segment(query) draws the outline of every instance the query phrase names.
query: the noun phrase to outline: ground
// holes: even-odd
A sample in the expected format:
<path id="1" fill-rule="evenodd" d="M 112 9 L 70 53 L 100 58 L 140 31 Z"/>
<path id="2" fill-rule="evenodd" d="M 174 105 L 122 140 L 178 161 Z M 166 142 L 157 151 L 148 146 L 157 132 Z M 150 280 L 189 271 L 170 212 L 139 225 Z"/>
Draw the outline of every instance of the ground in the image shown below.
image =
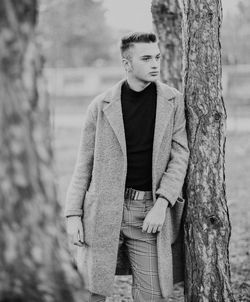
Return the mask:
<path id="1" fill-rule="evenodd" d="M 250 194 L 250 162 L 249 158 L 250 152 L 250 132 L 239 131 L 235 131 L 231 128 L 227 133 L 226 152 L 226 178 L 227 198 L 232 229 L 229 251 L 230 255 L 231 273 L 232 285 L 235 296 L 236 302 L 243 302 L 250 301 L 250 202 L 249 198 Z M 54 144 L 56 152 L 56 167 L 58 178 L 58 196 L 63 205 L 67 186 L 71 176 L 76 157 L 80 134 L 80 128 L 84 118 L 84 114 L 88 100 L 77 99 L 68 101 L 69 100 L 54 100 L 53 104 L 55 113 L 54 120 L 55 127 L 54 132 Z M 131 301 L 131 277 L 117 277 L 115 291 L 113 297 L 109 298 L 107 302 L 120 302 Z M 170 301 L 183 302 L 183 287 L 179 285 L 176 289 L 173 297 Z"/>

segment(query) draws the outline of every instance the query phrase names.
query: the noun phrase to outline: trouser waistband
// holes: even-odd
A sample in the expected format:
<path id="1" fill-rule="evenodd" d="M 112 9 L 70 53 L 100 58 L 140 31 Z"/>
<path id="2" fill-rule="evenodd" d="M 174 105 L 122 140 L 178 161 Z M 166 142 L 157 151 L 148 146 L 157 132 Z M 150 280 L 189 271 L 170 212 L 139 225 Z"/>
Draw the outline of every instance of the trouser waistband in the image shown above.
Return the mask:
<path id="1" fill-rule="evenodd" d="M 124 195 L 125 199 L 139 200 L 148 199 L 152 199 L 153 197 L 152 191 L 144 191 L 138 190 L 131 188 L 125 188 L 125 193 Z"/>

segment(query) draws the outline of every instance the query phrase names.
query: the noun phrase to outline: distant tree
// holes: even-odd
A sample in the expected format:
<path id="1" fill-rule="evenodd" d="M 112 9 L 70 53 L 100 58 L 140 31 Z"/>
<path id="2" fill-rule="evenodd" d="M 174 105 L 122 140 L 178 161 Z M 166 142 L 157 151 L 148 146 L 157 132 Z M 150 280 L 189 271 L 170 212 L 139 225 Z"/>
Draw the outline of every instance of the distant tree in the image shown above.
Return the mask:
<path id="1" fill-rule="evenodd" d="M 159 46 L 162 54 L 161 61 L 161 78 L 163 81 L 180 90 L 182 90 L 182 57 L 183 53 L 182 48 L 182 29 L 181 25 L 182 21 L 182 13 L 179 1 L 175 0 L 153 0 L 151 10 L 153 18 L 155 29 L 159 38 Z"/>
<path id="2" fill-rule="evenodd" d="M 248 23 L 249 25 L 250 23 L 250 5 L 249 1 L 245 0 L 241 0 L 238 4 L 238 7 L 240 14 L 243 18 L 241 20 L 242 24 Z"/>
<path id="3" fill-rule="evenodd" d="M 37 4 L 35 0 L 1 0 L 0 5 L 0 19 L 1 23 L 0 38 L 0 168 L 0 302 L 63 302 L 84 301 L 82 290 L 83 289 L 81 279 L 71 263 L 69 254 L 66 248 L 66 239 L 63 233 L 62 222 L 60 216 L 60 206 L 57 200 L 53 169 L 53 152 L 51 146 L 49 107 L 42 79 L 42 61 L 36 44 L 34 40 L 34 28 L 37 17 Z"/>
<path id="4" fill-rule="evenodd" d="M 47 0 L 40 0 L 40 17 L 38 27 L 40 35 L 44 42 L 44 47 L 48 65 L 53 66 L 77 67 L 107 62 L 112 60 L 111 50 L 113 43 L 112 36 L 112 32 L 106 23 L 105 16 L 105 11 L 102 5 L 102 1 L 86 0 L 55 0 L 51 1 Z"/>
<path id="5" fill-rule="evenodd" d="M 249 57 L 250 49 L 250 4 L 248 0 L 241 0 L 238 4 L 238 11 L 233 13 L 228 13 L 224 18 L 222 29 L 222 55 L 223 63 L 228 64 L 250 64 L 250 55 Z"/>

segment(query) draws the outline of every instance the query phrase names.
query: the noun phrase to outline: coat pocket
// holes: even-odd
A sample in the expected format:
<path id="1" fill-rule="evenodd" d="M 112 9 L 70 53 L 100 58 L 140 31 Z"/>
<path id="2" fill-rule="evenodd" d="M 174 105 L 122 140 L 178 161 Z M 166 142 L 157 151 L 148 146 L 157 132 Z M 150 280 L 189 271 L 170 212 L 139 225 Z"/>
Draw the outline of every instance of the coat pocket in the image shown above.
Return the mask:
<path id="1" fill-rule="evenodd" d="M 85 195 L 84 203 L 83 208 L 83 224 L 84 236 L 85 244 L 89 246 L 92 246 L 93 239 L 96 220 L 97 202 L 97 195 L 88 191 L 87 191 Z"/>
<path id="2" fill-rule="evenodd" d="M 179 196 L 177 199 L 175 204 L 170 210 L 171 224 L 172 228 L 171 243 L 172 244 L 175 242 L 178 237 L 180 230 L 182 219 L 183 212 L 185 204 L 185 200 L 181 197 Z"/>

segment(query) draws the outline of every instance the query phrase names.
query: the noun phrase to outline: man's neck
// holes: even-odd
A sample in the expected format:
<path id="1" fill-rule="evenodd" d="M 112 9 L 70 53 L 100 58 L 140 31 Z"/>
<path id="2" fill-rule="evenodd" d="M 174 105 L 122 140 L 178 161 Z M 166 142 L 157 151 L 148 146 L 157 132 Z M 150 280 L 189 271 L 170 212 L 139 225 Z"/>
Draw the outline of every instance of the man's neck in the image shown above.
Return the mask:
<path id="1" fill-rule="evenodd" d="M 137 81 L 133 80 L 128 77 L 127 76 L 127 81 L 130 88 L 135 91 L 139 92 L 143 90 L 148 86 L 149 86 L 151 82 L 145 82 Z"/>

